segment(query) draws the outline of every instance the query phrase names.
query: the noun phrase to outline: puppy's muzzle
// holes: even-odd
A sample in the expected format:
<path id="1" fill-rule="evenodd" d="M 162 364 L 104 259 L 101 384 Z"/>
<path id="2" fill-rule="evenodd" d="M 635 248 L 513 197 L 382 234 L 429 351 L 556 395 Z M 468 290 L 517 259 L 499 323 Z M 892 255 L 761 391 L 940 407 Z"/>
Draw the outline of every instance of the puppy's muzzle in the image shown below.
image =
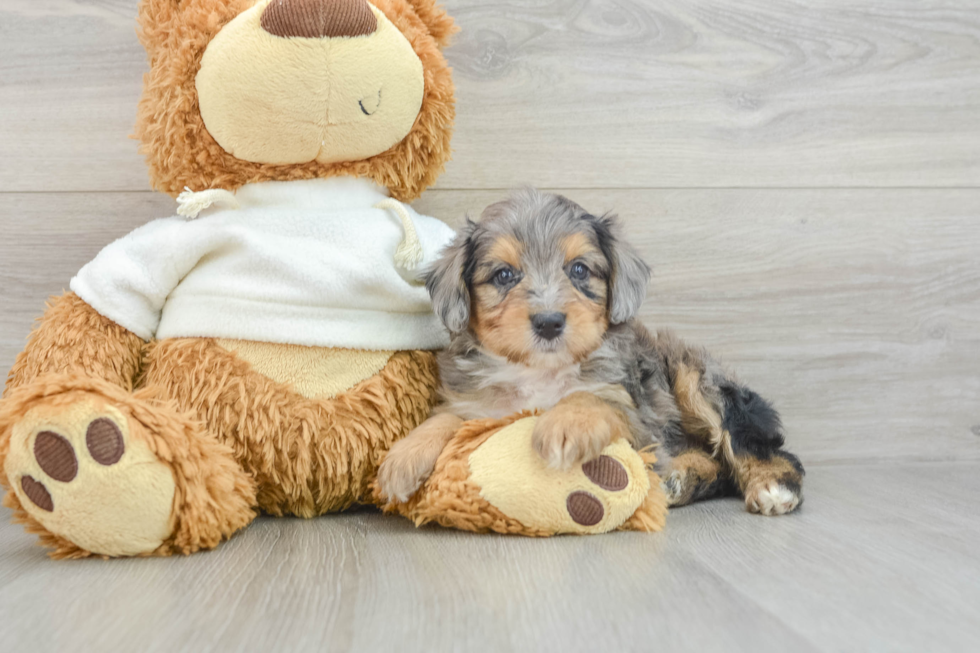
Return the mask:
<path id="1" fill-rule="evenodd" d="M 555 313 L 541 313 L 533 315 L 531 318 L 532 327 L 537 335 L 549 341 L 558 338 L 564 330 L 566 322 L 566 314 L 554 312 Z"/>

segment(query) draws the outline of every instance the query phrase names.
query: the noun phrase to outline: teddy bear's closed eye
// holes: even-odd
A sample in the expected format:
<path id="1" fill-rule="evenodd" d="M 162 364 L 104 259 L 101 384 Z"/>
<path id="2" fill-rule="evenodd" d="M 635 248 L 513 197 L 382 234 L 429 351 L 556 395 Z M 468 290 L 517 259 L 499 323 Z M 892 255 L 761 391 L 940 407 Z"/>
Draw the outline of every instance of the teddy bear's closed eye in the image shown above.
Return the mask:
<path id="1" fill-rule="evenodd" d="M 359 101 L 359 106 L 364 115 L 371 116 L 379 109 L 381 101 L 381 90 L 379 89 L 377 93 L 369 95 Z"/>

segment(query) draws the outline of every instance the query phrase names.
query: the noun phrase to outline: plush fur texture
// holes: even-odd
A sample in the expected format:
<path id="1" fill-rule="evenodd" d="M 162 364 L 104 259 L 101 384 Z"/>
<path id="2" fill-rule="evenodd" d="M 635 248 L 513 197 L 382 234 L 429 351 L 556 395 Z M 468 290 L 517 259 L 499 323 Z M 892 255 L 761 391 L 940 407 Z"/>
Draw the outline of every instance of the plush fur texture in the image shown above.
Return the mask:
<path id="1" fill-rule="evenodd" d="M 351 389 L 357 384 L 378 374 L 387 364 L 395 352 L 313 347 L 249 341 L 220 339 L 216 343 L 223 348 L 236 354 L 238 358 L 247 362 L 254 371 L 278 383 L 290 385 L 293 391 L 307 398 L 314 399 L 333 398 Z"/>
<path id="2" fill-rule="evenodd" d="M 442 526 L 477 532 L 492 532 L 542 537 L 552 536 L 550 531 L 530 528 L 503 513 L 480 496 L 480 489 L 470 478 L 468 456 L 499 429 L 529 414 L 525 413 L 501 420 L 488 419 L 471 421 L 464 424 L 441 453 L 432 474 L 426 482 L 424 490 L 417 493 L 406 503 L 387 502 L 376 482 L 372 484 L 373 498 L 385 511 L 400 514 L 412 520 L 418 526 L 434 522 Z"/>
<path id="3" fill-rule="evenodd" d="M 146 446 L 174 478 L 170 536 L 153 550 L 139 550 L 140 555 L 167 555 L 211 548 L 251 521 L 257 510 L 310 517 L 364 500 L 383 452 L 425 418 L 435 400 L 437 379 L 434 353 L 396 351 L 377 373 L 334 397 L 313 399 L 302 396 L 289 384 L 269 379 L 212 339 L 178 339 L 147 342 L 101 315 L 71 292 L 51 303 L 10 372 L 0 411 L 0 469 L 9 457 L 11 433 L 38 407 L 102 406 L 117 420 L 125 420 L 125 436 Z M 451 20 L 429 0 L 376 0 L 373 4 L 404 34 L 421 61 L 426 84 L 421 110 L 406 138 L 387 151 L 364 160 L 326 165 L 313 163 L 289 166 L 261 165 L 240 161 L 221 149 L 203 126 L 194 83 L 205 47 L 224 24 L 256 3 L 252 0 L 143 0 L 140 6 L 141 39 L 146 47 L 151 69 L 146 78 L 136 127 L 155 187 L 176 196 L 185 187 L 234 190 L 246 183 L 267 180 L 283 181 L 347 175 L 368 178 L 388 188 L 396 199 L 411 200 L 434 181 L 448 157 L 454 110 L 453 87 L 449 69 L 439 49 L 455 29 Z M 92 554 L 71 540 L 71 533 L 50 532 L 8 491 L 5 502 L 57 557 L 80 557 Z M 0 480 L 6 487 L 25 478 L 25 469 L 9 469 Z"/>
<path id="4" fill-rule="evenodd" d="M 233 190 L 249 182 L 277 180 L 282 181 L 344 175 L 370 178 L 390 190 L 394 198 L 410 202 L 436 181 L 450 155 L 450 142 L 455 114 L 455 100 L 451 71 L 440 50 L 454 31 L 452 20 L 431 0 L 374 0 L 373 4 L 405 35 L 422 62 L 426 81 L 422 107 L 408 136 L 390 150 L 364 160 L 326 164 L 275 165 L 245 162 L 232 156 L 217 144 L 205 127 L 198 108 L 195 79 L 206 46 L 226 23 L 255 4 L 255 0 L 143 0 L 140 6 L 140 38 L 148 54 L 150 72 L 144 76 L 144 92 L 139 105 L 136 134 L 149 167 L 153 187 L 175 197 L 187 187 L 197 191 L 214 188 Z"/>
<path id="5" fill-rule="evenodd" d="M 421 109 L 425 88 L 423 65 L 408 39 L 378 10 L 370 8 L 366 0 L 350 0 L 349 4 L 331 0 L 263 0 L 225 25 L 208 45 L 195 78 L 199 110 L 206 129 L 217 143 L 239 160 L 278 165 L 301 164 L 314 160 L 323 164 L 366 159 L 392 148 L 410 132 Z M 361 7 L 374 23 L 369 33 L 354 37 L 296 38 L 277 36 L 263 28 L 263 20 L 272 12 L 327 29 L 350 6 Z"/>
<path id="6" fill-rule="evenodd" d="M 41 544 L 52 548 L 52 558 L 83 558 L 92 554 L 65 538 L 50 532 L 28 514 L 10 488 L 11 481 L 2 470 L 9 447 L 10 432 L 14 422 L 39 405 L 67 405 L 81 400 L 80 393 L 110 403 L 130 419 L 130 437 L 141 439 L 160 460 L 170 466 L 176 486 L 172 516 L 171 536 L 149 555 L 184 554 L 213 547 L 254 519 L 255 490 L 254 483 L 235 461 L 231 450 L 204 432 L 199 424 L 164 398 L 157 389 L 147 388 L 131 393 L 112 384 L 75 373 L 43 375 L 11 392 L 4 400 L 0 414 L 0 482 L 7 491 L 3 503 L 15 511 L 15 521 L 25 524 L 28 531 L 39 535 Z"/>
<path id="7" fill-rule="evenodd" d="M 129 417 L 132 436 L 144 440 L 161 460 L 171 467 L 178 491 L 174 500 L 173 535 L 152 554 L 189 553 L 214 546 L 251 521 L 256 507 L 275 515 L 289 513 L 307 517 L 345 508 L 365 496 L 383 451 L 426 417 L 436 397 L 437 376 L 433 352 L 397 352 L 379 373 L 336 398 L 311 400 L 251 370 L 250 366 L 209 339 L 177 339 L 150 343 L 141 358 L 141 343 L 120 335 L 113 326 L 70 292 L 52 303 L 17 362 L 0 411 L 0 470 L 7 455 L 11 426 L 38 405 L 78 401 L 77 393 L 86 393 L 111 404 Z M 11 491 L 4 501 L 56 557 L 82 557 L 92 554 L 48 530 L 28 515 Z M 118 370 L 94 365 L 105 355 L 119 352 L 120 342 L 131 344 L 128 370 L 142 369 L 140 376 L 120 377 Z M 92 369 L 110 377 L 103 381 L 71 366 L 76 349 L 93 355 Z M 0 483 L 9 490 L 10 480 L 0 475 Z"/>
<path id="8" fill-rule="evenodd" d="M 627 531 L 658 532 L 664 528 L 668 511 L 668 504 L 659 475 L 654 471 L 657 460 L 653 450 L 648 448 L 637 452 L 643 460 L 649 474 L 650 490 L 642 504 L 617 530 Z"/>
<path id="9" fill-rule="evenodd" d="M 618 439 L 624 439 L 632 443 L 633 436 L 628 417 L 620 408 L 592 393 L 586 392 L 577 392 L 566 396 L 540 418 L 533 432 L 532 445 L 535 452 L 552 468 L 567 469 L 576 461 L 586 461 L 596 459 L 605 446 Z"/>
<path id="10" fill-rule="evenodd" d="M 148 354 L 144 382 L 148 385 L 161 388 L 182 410 L 192 413 L 215 439 L 230 447 L 236 459 L 257 484 L 257 506 L 272 515 L 292 514 L 307 518 L 348 507 L 365 495 L 369 481 L 374 477 L 381 454 L 397 440 L 424 420 L 436 399 L 437 375 L 433 352 L 397 352 L 379 373 L 333 399 L 310 399 L 253 371 L 249 365 L 209 339 L 174 339 L 153 343 Z"/>
<path id="11" fill-rule="evenodd" d="M 491 532 L 539 537 L 548 537 L 556 534 L 553 529 L 530 526 L 506 514 L 481 496 L 481 487 L 472 479 L 469 460 L 470 455 L 502 429 L 521 419 L 541 412 L 526 411 L 503 419 L 472 420 L 463 424 L 443 450 L 436 463 L 435 468 L 423 487 L 408 502 L 386 501 L 377 482 L 372 483 L 373 498 L 387 512 L 400 514 L 412 520 L 418 526 L 433 523 L 448 527 L 482 533 Z M 652 470 L 656 458 L 650 450 L 639 452 L 649 475 L 650 489 L 642 503 L 630 517 L 617 528 L 620 530 L 658 531 L 664 527 L 667 508 L 659 477 Z"/>
<path id="12" fill-rule="evenodd" d="M 139 337 L 99 314 L 71 291 L 48 301 L 43 317 L 37 322 L 28 339 L 26 347 L 17 357 L 8 375 L 3 397 L 45 374 L 70 372 L 83 369 L 89 378 L 102 380 L 127 390 L 132 390 L 141 364 L 144 342 Z"/>
<path id="13" fill-rule="evenodd" d="M 432 416 L 411 432 L 409 436 L 394 443 L 379 468 L 378 482 L 388 498 L 405 503 L 431 473 L 438 457 L 447 443 L 453 438 L 464 421 L 458 417 L 447 413 L 441 413 Z M 389 463 L 393 460 L 400 461 L 396 466 Z"/>

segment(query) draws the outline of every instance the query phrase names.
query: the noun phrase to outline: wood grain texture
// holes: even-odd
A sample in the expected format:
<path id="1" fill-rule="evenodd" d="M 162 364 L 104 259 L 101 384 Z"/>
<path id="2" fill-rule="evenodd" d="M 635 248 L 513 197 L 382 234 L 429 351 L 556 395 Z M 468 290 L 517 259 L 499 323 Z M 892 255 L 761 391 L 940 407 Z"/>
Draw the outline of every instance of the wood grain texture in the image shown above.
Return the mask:
<path id="1" fill-rule="evenodd" d="M 463 29 L 447 55 L 456 72 L 459 117 L 454 159 L 439 182 L 442 188 L 504 188 L 524 183 L 558 187 L 663 187 L 976 186 L 980 181 L 980 18 L 973 0 L 832 1 L 812 3 L 795 0 L 644 2 L 633 0 L 515 0 L 511 2 L 445 2 Z M 0 16 L 0 190 L 145 190 L 149 183 L 131 134 L 145 58 L 133 30 L 136 0 L 4 0 Z"/>
<path id="2" fill-rule="evenodd" d="M 799 514 L 779 519 L 750 515 L 734 500 L 698 504 L 672 512 L 664 534 L 619 533 L 595 537 L 561 537 L 548 540 L 473 535 L 434 528 L 416 529 L 403 519 L 362 512 L 310 520 L 262 518 L 216 551 L 184 558 L 50 563 L 17 526 L 1 524 L 0 633 L 11 650 L 188 651 L 310 650 L 347 651 L 737 651 L 967 651 L 980 635 L 975 606 L 980 599 L 980 567 L 973 548 L 980 526 L 964 514 L 980 490 L 980 465 L 967 463 L 825 466 L 810 472 L 807 502 Z"/>

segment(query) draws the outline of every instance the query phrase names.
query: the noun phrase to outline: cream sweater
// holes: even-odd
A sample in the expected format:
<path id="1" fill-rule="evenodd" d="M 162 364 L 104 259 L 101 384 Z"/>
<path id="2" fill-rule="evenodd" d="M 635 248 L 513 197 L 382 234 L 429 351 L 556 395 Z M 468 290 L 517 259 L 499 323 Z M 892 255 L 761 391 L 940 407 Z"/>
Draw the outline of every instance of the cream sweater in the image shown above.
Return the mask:
<path id="1" fill-rule="evenodd" d="M 380 350 L 433 349 L 447 345 L 449 336 L 433 313 L 420 274 L 454 235 L 446 224 L 387 198 L 387 191 L 368 180 L 341 177 L 303 181 L 255 183 L 223 196 L 238 208 L 208 208 L 196 219 L 173 217 L 153 221 L 108 246 L 71 281 L 71 289 L 94 309 L 143 338 L 212 337 L 314 346 Z"/>

